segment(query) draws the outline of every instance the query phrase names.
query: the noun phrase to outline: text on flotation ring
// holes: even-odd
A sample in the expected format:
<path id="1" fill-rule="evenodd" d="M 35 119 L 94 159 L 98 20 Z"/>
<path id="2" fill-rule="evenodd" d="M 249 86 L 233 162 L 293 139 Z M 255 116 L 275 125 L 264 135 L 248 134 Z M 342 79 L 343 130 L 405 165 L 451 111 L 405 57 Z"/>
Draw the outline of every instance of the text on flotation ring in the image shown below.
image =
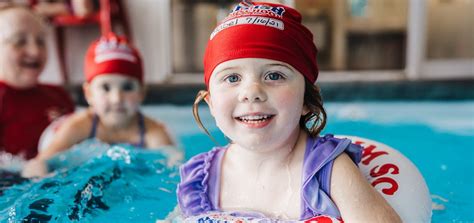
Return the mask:
<path id="1" fill-rule="evenodd" d="M 399 167 L 392 163 L 386 163 L 380 166 L 378 165 L 374 166 L 370 171 L 370 176 L 376 179 L 371 182 L 371 185 L 375 187 L 377 185 L 381 183 L 386 183 L 392 186 L 385 188 L 381 190 L 383 194 L 390 195 L 394 195 L 398 190 L 399 186 L 397 181 L 396 181 L 387 174 L 398 175 L 399 173 Z M 374 151 L 377 147 L 374 145 L 369 145 L 364 147 L 363 151 L 361 164 L 365 165 L 369 165 L 372 161 L 381 156 L 389 155 L 388 151 Z M 361 145 L 365 143 L 362 141 L 356 141 L 354 144 Z"/>

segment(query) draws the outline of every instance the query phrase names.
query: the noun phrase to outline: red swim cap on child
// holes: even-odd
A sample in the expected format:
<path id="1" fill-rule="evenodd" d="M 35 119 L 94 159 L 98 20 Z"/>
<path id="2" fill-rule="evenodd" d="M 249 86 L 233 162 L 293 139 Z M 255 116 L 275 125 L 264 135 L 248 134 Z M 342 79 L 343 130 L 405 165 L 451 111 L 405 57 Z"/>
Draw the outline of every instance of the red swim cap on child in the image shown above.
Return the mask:
<path id="1" fill-rule="evenodd" d="M 138 50 L 131 45 L 125 37 L 120 37 L 112 33 L 102 37 L 91 44 L 86 53 L 84 66 L 85 78 L 88 83 L 97 76 L 105 74 L 118 74 L 138 79 L 142 84 L 143 80 L 143 70 L 142 61 Z"/>
<path id="2" fill-rule="evenodd" d="M 212 33 L 208 42 L 204 58 L 204 81 L 208 86 L 210 77 L 216 66 L 223 62 L 234 59 L 243 58 L 260 58 L 278 60 L 289 64 L 301 73 L 308 80 L 312 83 L 316 81 L 318 74 L 318 67 L 316 59 L 317 49 L 313 41 L 313 35 L 306 27 L 301 24 L 301 14 L 294 9 L 284 5 L 271 3 L 255 2 L 243 1 L 233 9 L 233 11 L 218 25 Z"/>

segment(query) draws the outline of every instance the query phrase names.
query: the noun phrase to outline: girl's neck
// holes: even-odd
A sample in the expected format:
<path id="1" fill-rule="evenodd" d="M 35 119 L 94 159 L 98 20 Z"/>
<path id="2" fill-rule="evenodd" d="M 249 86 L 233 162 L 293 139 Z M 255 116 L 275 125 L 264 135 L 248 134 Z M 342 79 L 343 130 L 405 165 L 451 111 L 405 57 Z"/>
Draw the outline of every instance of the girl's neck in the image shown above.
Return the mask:
<path id="1" fill-rule="evenodd" d="M 112 131 L 126 131 L 128 130 L 136 127 L 138 122 L 138 113 L 135 114 L 135 115 L 128 120 L 124 120 L 124 121 L 120 123 L 115 125 L 111 125 L 107 126 L 107 130 L 108 129 Z"/>
<path id="2" fill-rule="evenodd" d="M 279 168 L 290 164 L 295 156 L 300 157 L 301 154 L 304 154 L 305 142 L 307 138 L 307 134 L 299 128 L 297 128 L 287 141 L 287 143 L 278 147 L 270 149 L 266 148 L 264 150 L 254 149 L 250 149 L 244 148 L 237 144 L 232 144 L 229 148 L 226 155 L 232 160 L 238 163 L 242 164 L 244 163 L 246 165 L 238 165 L 239 167 L 247 169 L 261 169 L 262 167 L 275 168 Z"/>
<path id="3" fill-rule="evenodd" d="M 100 116 L 98 117 L 99 121 L 99 126 L 108 132 L 116 132 L 114 133 L 122 132 L 126 132 L 132 129 L 136 128 L 138 121 L 139 115 L 138 111 L 136 114 L 131 117 L 127 120 L 122 120 L 122 122 L 120 123 L 111 124 L 107 123 L 102 120 L 101 120 Z M 98 115 L 91 109 L 89 111 L 91 117 Z"/>

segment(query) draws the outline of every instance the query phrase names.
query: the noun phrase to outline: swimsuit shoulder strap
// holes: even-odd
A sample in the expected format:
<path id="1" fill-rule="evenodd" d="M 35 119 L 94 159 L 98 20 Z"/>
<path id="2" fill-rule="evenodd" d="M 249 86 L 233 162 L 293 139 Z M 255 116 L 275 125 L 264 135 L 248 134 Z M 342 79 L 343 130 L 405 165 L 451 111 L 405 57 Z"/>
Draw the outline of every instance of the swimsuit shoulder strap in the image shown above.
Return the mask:
<path id="1" fill-rule="evenodd" d="M 97 114 L 94 114 L 92 121 L 92 125 L 89 137 L 89 139 L 94 138 L 95 138 L 97 129 L 98 121 L 99 123 L 99 118 Z"/>
<path id="2" fill-rule="evenodd" d="M 139 127 L 140 141 L 138 146 L 141 148 L 145 148 L 145 135 L 146 133 L 145 122 L 143 114 L 139 112 L 138 115 Z"/>

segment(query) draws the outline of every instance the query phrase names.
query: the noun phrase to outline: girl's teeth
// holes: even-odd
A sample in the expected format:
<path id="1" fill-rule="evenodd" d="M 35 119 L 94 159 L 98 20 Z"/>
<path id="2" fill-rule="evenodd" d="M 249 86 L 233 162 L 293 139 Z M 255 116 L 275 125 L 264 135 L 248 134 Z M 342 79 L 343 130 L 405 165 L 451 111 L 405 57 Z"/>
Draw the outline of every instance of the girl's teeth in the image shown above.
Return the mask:
<path id="1" fill-rule="evenodd" d="M 267 115 L 255 115 L 253 116 L 245 116 L 240 118 L 244 121 L 261 121 L 269 118 L 269 116 Z"/>
<path id="2" fill-rule="evenodd" d="M 255 120 L 259 119 L 266 118 L 265 116 L 247 116 L 243 118 L 246 120 Z"/>

